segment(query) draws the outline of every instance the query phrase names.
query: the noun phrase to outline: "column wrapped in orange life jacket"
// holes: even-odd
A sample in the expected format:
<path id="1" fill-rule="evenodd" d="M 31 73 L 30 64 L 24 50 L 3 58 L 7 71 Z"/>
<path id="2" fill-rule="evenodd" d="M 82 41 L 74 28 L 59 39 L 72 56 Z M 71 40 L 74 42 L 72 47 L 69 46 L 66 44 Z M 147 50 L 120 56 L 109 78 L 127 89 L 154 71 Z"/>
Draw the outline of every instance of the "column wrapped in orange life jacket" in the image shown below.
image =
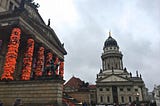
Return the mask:
<path id="1" fill-rule="evenodd" d="M 47 53 L 45 65 L 45 69 L 46 73 L 48 76 L 52 75 L 51 64 L 51 63 L 53 56 L 51 52 L 50 52 L 48 53 Z"/>
<path id="2" fill-rule="evenodd" d="M 23 66 L 21 80 L 30 80 L 31 73 L 32 67 L 32 58 L 34 50 L 34 40 L 32 39 L 28 39 L 27 44 L 27 49 L 25 53 L 25 55 L 23 61 Z"/>
<path id="3" fill-rule="evenodd" d="M 55 69 L 56 76 L 57 75 L 59 75 L 58 70 L 59 62 L 59 58 L 57 56 L 54 63 Z"/>
<path id="4" fill-rule="evenodd" d="M 40 47 L 38 51 L 37 62 L 36 63 L 35 76 L 36 77 L 42 76 L 43 67 L 44 63 L 44 47 Z"/>
<path id="5" fill-rule="evenodd" d="M 10 41 L 8 45 L 8 51 L 5 58 L 6 60 L 4 66 L 4 71 L 1 78 L 3 80 L 14 80 L 13 75 L 13 74 L 15 70 L 16 63 L 18 52 L 18 50 L 20 42 L 21 29 L 19 28 L 13 28 L 12 31 L 10 38 Z"/>
<path id="6" fill-rule="evenodd" d="M 64 62 L 60 62 L 59 70 L 59 74 L 62 78 L 64 74 Z"/>

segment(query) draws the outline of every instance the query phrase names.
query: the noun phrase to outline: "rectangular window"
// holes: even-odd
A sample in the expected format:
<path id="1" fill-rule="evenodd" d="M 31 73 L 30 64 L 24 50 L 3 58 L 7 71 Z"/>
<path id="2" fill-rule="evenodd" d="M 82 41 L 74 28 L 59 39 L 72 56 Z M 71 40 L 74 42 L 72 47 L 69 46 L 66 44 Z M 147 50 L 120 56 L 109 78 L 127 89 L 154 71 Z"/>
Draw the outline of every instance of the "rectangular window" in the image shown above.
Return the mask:
<path id="1" fill-rule="evenodd" d="M 0 40 L 0 51 L 2 48 L 2 40 Z"/>
<path id="2" fill-rule="evenodd" d="M 124 97 L 122 95 L 121 100 L 123 104 L 124 102 Z"/>
<path id="3" fill-rule="evenodd" d="M 136 97 L 136 101 L 139 101 L 139 97 Z"/>
<path id="4" fill-rule="evenodd" d="M 135 91 L 138 91 L 138 89 L 135 89 Z"/>
<path id="5" fill-rule="evenodd" d="M 131 91 L 131 88 L 127 88 L 127 91 Z"/>
<path id="6" fill-rule="evenodd" d="M 106 91 L 110 91 L 110 89 L 108 88 L 106 88 Z"/>
<path id="7" fill-rule="evenodd" d="M 103 96 L 100 96 L 100 102 L 103 103 Z"/>
<path id="8" fill-rule="evenodd" d="M 123 88 L 120 88 L 120 91 L 123 91 Z"/>
<path id="9" fill-rule="evenodd" d="M 103 91 L 103 88 L 100 88 L 99 91 Z"/>
<path id="10" fill-rule="evenodd" d="M 19 8 L 16 6 L 15 5 L 14 10 L 17 10 Z"/>
<path id="11" fill-rule="evenodd" d="M 110 103 L 110 98 L 111 97 L 107 96 L 107 102 Z"/>
<path id="12" fill-rule="evenodd" d="M 129 97 L 129 101 L 131 104 L 132 100 L 131 96 L 129 96 Z"/>
<path id="13" fill-rule="evenodd" d="M 12 10 L 13 8 L 13 3 L 11 1 L 9 4 L 9 10 Z"/>
<path id="14" fill-rule="evenodd" d="M 108 69 L 110 69 L 110 65 L 108 63 Z"/>
<path id="15" fill-rule="evenodd" d="M 90 94 L 90 97 L 93 98 L 94 98 L 94 94 Z"/>
<path id="16" fill-rule="evenodd" d="M 106 68 L 106 63 L 103 59 L 103 61 L 104 71 Z"/>
<path id="17" fill-rule="evenodd" d="M 2 2 L 2 1 L 3 0 L 0 0 L 0 6 Z"/>

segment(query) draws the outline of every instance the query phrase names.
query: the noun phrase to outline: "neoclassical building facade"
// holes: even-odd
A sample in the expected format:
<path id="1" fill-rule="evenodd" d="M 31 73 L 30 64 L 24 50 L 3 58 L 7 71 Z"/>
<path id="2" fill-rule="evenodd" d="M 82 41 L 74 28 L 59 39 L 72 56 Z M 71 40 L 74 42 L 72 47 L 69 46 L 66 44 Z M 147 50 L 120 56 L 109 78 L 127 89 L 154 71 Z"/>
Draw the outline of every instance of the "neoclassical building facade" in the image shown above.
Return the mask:
<path id="1" fill-rule="evenodd" d="M 130 103 L 134 101 L 144 101 L 146 97 L 146 88 L 143 80 L 141 76 L 141 75 L 138 74 L 138 70 L 136 73 L 136 77 L 132 76 L 132 73 L 129 73 L 127 69 L 123 67 L 123 63 L 122 59 L 123 55 L 121 51 L 119 51 L 119 45 L 118 45 L 116 40 L 112 37 L 110 32 L 109 31 L 109 36 L 105 42 L 104 43 L 103 52 L 101 57 L 102 61 L 102 69 L 100 69 L 100 71 L 97 75 L 96 83 L 97 89 L 97 104 L 126 104 Z"/>
<path id="2" fill-rule="evenodd" d="M 25 106 L 39 106 L 52 105 L 61 106 L 62 104 L 63 87 L 64 79 L 63 81 L 64 69 L 64 57 L 67 53 L 64 47 L 64 44 L 60 42 L 59 38 L 54 31 L 50 26 L 50 21 L 46 25 L 38 11 L 39 5 L 33 2 L 33 0 L 0 0 L 0 98 L 1 102 L 3 102 L 5 106 L 11 106 L 16 99 L 21 100 Z"/>

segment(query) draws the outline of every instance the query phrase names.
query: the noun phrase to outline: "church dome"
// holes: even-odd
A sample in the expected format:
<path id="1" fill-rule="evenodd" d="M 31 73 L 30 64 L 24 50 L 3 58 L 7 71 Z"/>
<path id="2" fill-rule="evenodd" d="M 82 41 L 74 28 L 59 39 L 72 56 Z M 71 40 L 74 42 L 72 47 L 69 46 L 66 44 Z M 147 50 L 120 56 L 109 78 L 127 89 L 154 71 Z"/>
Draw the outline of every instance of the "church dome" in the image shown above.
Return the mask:
<path id="1" fill-rule="evenodd" d="M 105 40 L 104 47 L 107 47 L 114 46 L 118 47 L 117 41 L 113 38 L 112 38 L 110 35 L 106 41 Z"/>

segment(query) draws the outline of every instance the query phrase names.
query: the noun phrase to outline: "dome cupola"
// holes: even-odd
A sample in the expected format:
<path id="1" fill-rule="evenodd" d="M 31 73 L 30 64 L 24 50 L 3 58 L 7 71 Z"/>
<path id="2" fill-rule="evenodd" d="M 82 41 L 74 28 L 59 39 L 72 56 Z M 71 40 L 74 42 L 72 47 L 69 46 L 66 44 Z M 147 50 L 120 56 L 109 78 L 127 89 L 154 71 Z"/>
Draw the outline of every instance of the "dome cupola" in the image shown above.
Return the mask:
<path id="1" fill-rule="evenodd" d="M 109 37 L 108 38 L 104 43 L 104 48 L 109 47 L 114 47 L 112 46 L 117 47 L 118 47 L 117 41 L 113 38 L 111 36 L 111 32 L 109 32 Z"/>
<path id="2" fill-rule="evenodd" d="M 116 40 L 113 38 L 112 39 L 111 32 L 109 32 L 109 36 L 104 43 L 104 45 L 103 52 L 101 57 L 102 59 L 103 71 L 106 71 L 114 69 L 122 70 L 123 68 L 122 56 L 123 56 L 121 52 L 119 51 L 119 47 Z"/>

